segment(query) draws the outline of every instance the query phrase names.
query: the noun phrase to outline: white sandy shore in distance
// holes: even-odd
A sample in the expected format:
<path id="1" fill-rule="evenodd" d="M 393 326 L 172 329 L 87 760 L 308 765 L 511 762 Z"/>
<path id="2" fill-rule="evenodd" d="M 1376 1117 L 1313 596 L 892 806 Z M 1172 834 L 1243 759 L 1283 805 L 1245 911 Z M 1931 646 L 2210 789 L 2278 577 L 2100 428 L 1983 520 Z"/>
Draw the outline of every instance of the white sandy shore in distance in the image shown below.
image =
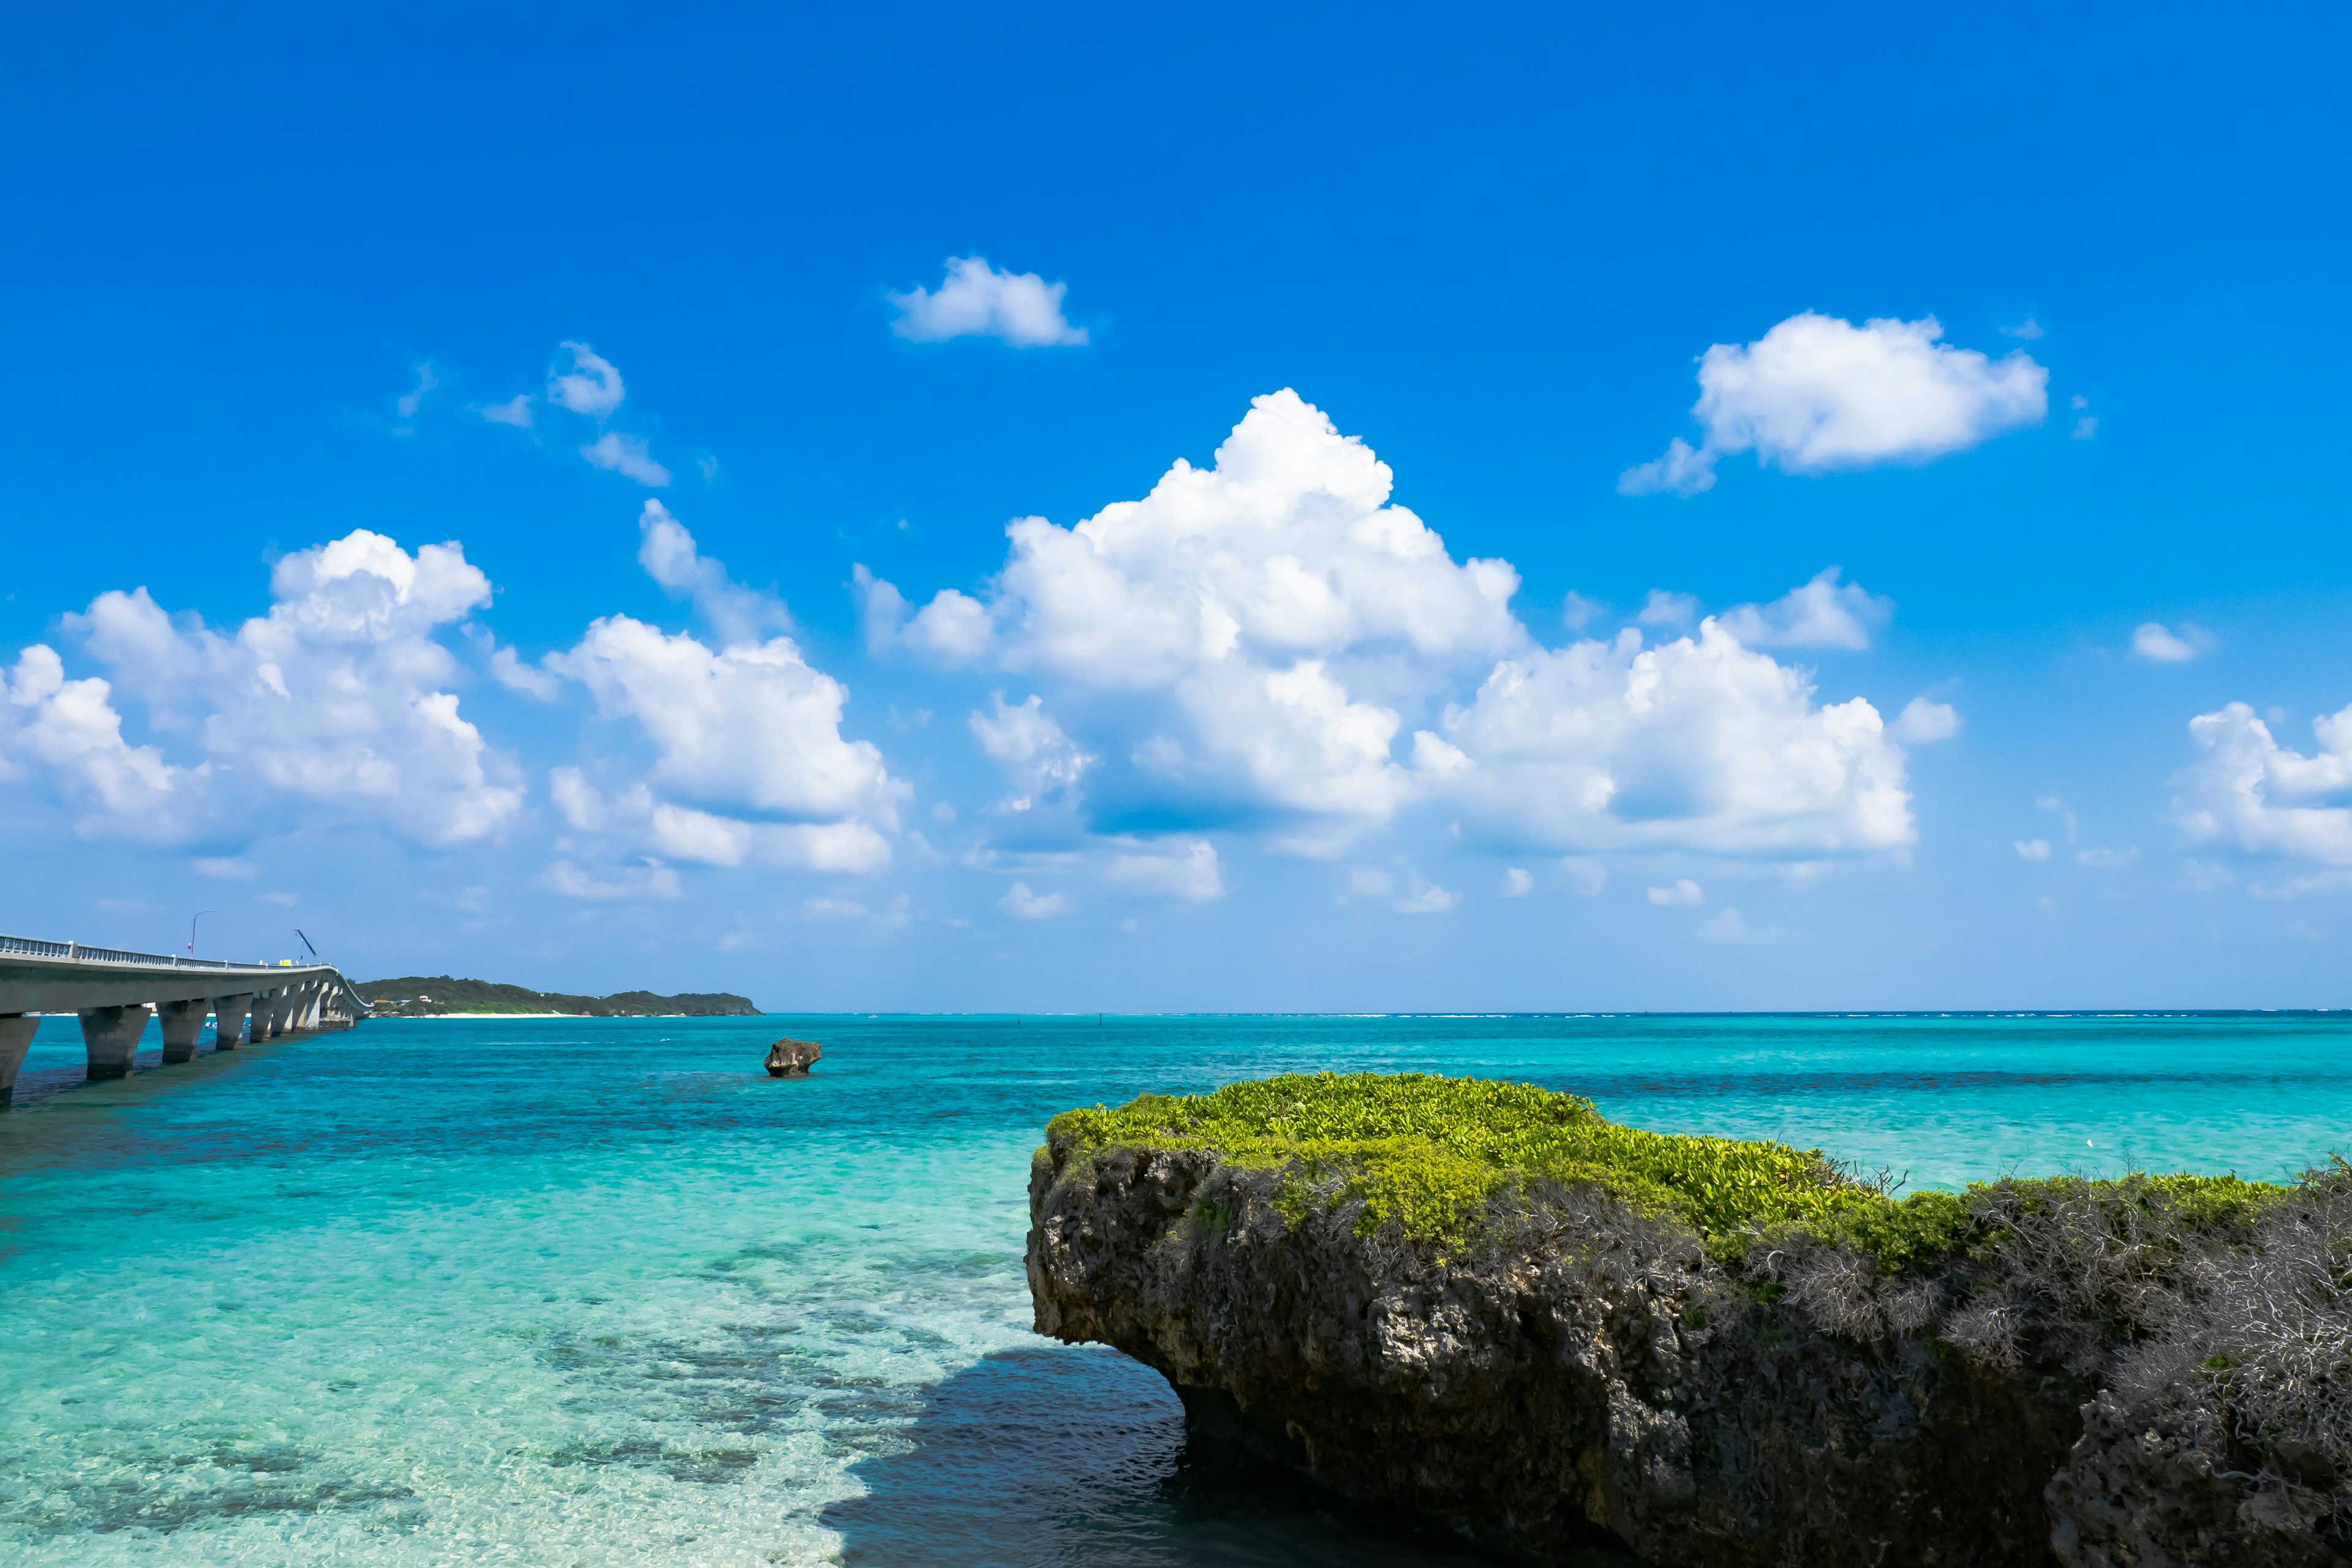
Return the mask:
<path id="1" fill-rule="evenodd" d="M 742 1016 L 746 1015 L 605 1015 L 555 1013 L 452 1012 L 441 1014 L 415 1015 L 415 1018 L 492 1018 L 522 1019 L 627 1017 L 649 1020 L 666 1018 L 686 1018 L 698 1016 Z M 391 1021 L 397 1015 L 387 1015 L 383 1018 L 370 1021 Z"/>

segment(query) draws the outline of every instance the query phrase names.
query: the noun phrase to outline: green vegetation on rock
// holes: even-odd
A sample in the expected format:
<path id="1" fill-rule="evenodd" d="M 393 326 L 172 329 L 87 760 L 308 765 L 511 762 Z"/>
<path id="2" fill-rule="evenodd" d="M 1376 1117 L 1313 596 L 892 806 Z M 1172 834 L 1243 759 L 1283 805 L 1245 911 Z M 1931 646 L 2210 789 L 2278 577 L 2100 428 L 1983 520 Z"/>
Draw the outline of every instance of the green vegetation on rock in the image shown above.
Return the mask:
<path id="1" fill-rule="evenodd" d="M 2065 1178 L 1973 1186 L 1964 1194 L 1927 1190 L 1895 1201 L 1873 1184 L 1856 1180 L 1821 1152 L 1772 1142 L 1655 1133 L 1609 1121 L 1586 1099 L 1519 1083 L 1417 1074 L 1321 1074 L 1237 1083 L 1202 1096 L 1144 1095 L 1122 1107 L 1068 1110 L 1052 1121 L 1048 1138 L 1080 1159 L 1114 1147 L 1213 1151 L 1234 1165 L 1286 1172 L 1281 1204 L 1294 1222 L 1317 1200 L 1361 1204 L 1356 1226 L 1365 1235 L 1393 1223 L 1406 1235 L 1443 1242 L 1465 1240 L 1500 1199 L 1546 1183 L 1594 1186 L 1641 1212 L 1689 1224 L 1717 1257 L 1735 1258 L 1762 1241 L 1800 1232 L 1864 1251 L 1891 1273 L 1986 1245 L 2034 1215 L 2084 1201 L 2170 1231 L 2241 1227 L 2283 1190 L 2231 1177 L 2134 1176 L 2108 1183 Z"/>
<path id="2" fill-rule="evenodd" d="M 730 994 L 688 994 L 667 996 L 638 990 L 597 997 L 536 992 L 520 986 L 446 976 L 415 976 L 357 983 L 356 988 L 381 1016 L 425 1016 L 452 1014 L 555 1014 L 586 1016 L 756 1016 L 760 1011 L 748 998 Z"/>

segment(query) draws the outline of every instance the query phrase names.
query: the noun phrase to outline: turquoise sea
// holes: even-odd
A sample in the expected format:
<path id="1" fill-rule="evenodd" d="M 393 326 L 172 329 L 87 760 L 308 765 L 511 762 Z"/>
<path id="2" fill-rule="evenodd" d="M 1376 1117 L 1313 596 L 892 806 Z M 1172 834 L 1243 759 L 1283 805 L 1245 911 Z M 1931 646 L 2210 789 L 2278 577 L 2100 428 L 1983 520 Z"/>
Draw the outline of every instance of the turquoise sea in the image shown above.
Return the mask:
<path id="1" fill-rule="evenodd" d="M 2058 1169 L 2188 1168 L 2278 1178 L 2352 1145 L 2352 1014 L 2110 1016 L 892 1017 L 384 1021 L 85 1086 L 73 1020 L 45 1020 L 0 1135 L 0 1557 L 13 1564 L 1191 1564 L 1454 1562 L 1450 1549 L 1184 1448 L 1177 1405 L 1155 1376 L 1103 1350 L 1054 1348 L 1032 1335 L 1022 1266 L 1027 1159 L 1059 1109 L 1293 1069 L 1412 1068 L 1522 1079 L 1589 1095 L 1615 1118 L 1654 1128 L 1782 1139 L 1931 1184 Z M 827 1055 L 808 1080 L 769 1080 L 759 1062 L 777 1034 L 820 1039 Z"/>

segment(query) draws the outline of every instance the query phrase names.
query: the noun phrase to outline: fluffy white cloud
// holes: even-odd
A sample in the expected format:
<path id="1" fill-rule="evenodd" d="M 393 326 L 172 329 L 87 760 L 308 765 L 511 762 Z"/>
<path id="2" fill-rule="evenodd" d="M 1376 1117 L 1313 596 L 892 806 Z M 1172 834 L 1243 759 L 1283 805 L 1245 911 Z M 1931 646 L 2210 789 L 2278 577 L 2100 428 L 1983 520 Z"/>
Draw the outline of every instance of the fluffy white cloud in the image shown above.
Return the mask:
<path id="1" fill-rule="evenodd" d="M 1468 707 L 1448 710 L 1443 730 L 1466 763 L 1447 776 L 1447 789 L 1486 835 L 1503 843 L 1571 851 L 1675 847 L 1730 855 L 1853 854 L 1901 848 L 1914 840 L 1902 752 L 1870 704 L 1860 698 L 1817 708 L 1806 673 L 1743 646 L 1710 617 L 1695 636 L 1648 647 L 1631 628 L 1611 642 L 1588 641 L 1500 661 Z"/>
<path id="2" fill-rule="evenodd" d="M 625 399 L 625 387 L 618 369 L 583 342 L 569 340 L 559 345 L 559 352 L 572 355 L 569 370 L 551 368 L 546 395 L 551 403 L 581 416 L 602 420 L 617 409 Z"/>
<path id="3" fill-rule="evenodd" d="M 1180 460 L 1143 500 L 1116 503 L 1068 530 L 1034 517 L 1013 522 L 1008 563 L 980 598 L 946 589 L 913 616 L 894 586 L 860 573 L 870 641 L 905 646 L 947 664 L 981 664 L 1050 677 L 1077 692 L 1147 700 L 1121 704 L 1145 731 L 1119 750 L 1168 795 L 1237 809 L 1384 818 L 1413 792 L 1410 774 L 1390 756 L 1402 720 L 1388 704 L 1359 696 L 1349 684 L 1356 666 L 1389 681 L 1402 660 L 1410 681 L 1521 645 L 1527 637 L 1507 607 L 1518 578 L 1506 562 L 1454 562 L 1437 535 L 1390 499 L 1393 478 L 1386 465 L 1289 390 L 1258 398 L 1207 469 Z"/>
<path id="4" fill-rule="evenodd" d="M 531 397 L 527 394 L 519 394 L 511 399 L 480 407 L 478 411 L 481 418 L 486 422 L 520 428 L 530 428 L 533 423 Z"/>
<path id="5" fill-rule="evenodd" d="M 1679 879 L 1669 887 L 1650 887 L 1647 890 L 1647 900 L 1656 906 L 1696 905 L 1704 901 L 1703 890 L 1695 880 L 1686 878 Z"/>
<path id="6" fill-rule="evenodd" d="M 942 284 L 934 291 L 920 287 L 888 297 L 900 314 L 891 326 L 894 332 L 911 341 L 936 342 L 966 336 L 996 337 L 1016 347 L 1085 345 L 1087 330 L 1070 325 L 1062 310 L 1065 283 L 1046 284 L 1037 274 L 995 269 L 982 257 L 950 258 Z"/>
<path id="7" fill-rule="evenodd" d="M 2049 859 L 2052 853 L 2052 846 L 2047 840 L 2039 838 L 2013 841 L 2015 850 L 2021 858 L 2031 861 L 2042 861 Z"/>
<path id="8" fill-rule="evenodd" d="M 2196 628 L 2184 626 L 2181 634 L 2177 634 L 2159 623 L 2148 622 L 2136 627 L 2132 640 L 2133 650 L 2138 657 L 2158 663 L 2180 663 L 2196 659 L 2202 648 L 2204 637 Z"/>
<path id="9" fill-rule="evenodd" d="M 1752 344 L 1714 344 L 1700 360 L 1701 395 L 1693 411 L 1706 431 L 1702 446 L 1675 438 L 1664 457 L 1623 473 L 1618 489 L 1628 495 L 1668 491 L 1687 497 L 1712 487 L 1718 458 L 1752 449 L 1760 463 L 1797 474 L 1816 474 L 1888 462 L 1922 461 L 1978 445 L 1990 437 L 2046 417 L 2048 372 L 2019 350 L 1995 361 L 1979 353 L 1941 344 L 1942 328 L 1933 316 L 1912 321 L 1878 318 L 1857 327 L 1844 320 L 1807 312 L 1784 320 Z"/>
<path id="10" fill-rule="evenodd" d="M 646 442 L 641 437 L 609 431 L 580 448 L 581 454 L 593 467 L 619 473 L 650 488 L 665 488 L 672 481 L 671 471 L 652 458 Z"/>
<path id="11" fill-rule="evenodd" d="M 1135 852 L 1122 852 L 1111 858 L 1107 874 L 1110 882 L 1128 890 L 1150 896 L 1206 903 L 1224 896 L 1222 861 L 1213 845 L 1205 840 L 1179 841 L 1170 845 L 1137 848 Z"/>
<path id="12" fill-rule="evenodd" d="M 511 764 L 492 752 L 448 689 L 459 667 L 434 634 L 489 601 L 489 583 L 454 543 L 421 547 L 413 556 L 386 536 L 361 531 L 282 559 L 272 573 L 273 607 L 225 636 L 190 614 L 173 619 L 144 590 L 107 592 L 66 623 L 112 679 L 66 680 L 58 655 L 43 646 L 26 650 L 9 684 L 8 733 L 0 736 L 0 753 L 36 757 L 79 810 L 81 833 L 163 842 L 245 836 L 285 826 L 285 805 L 305 802 L 335 819 L 377 823 L 426 844 L 474 841 L 497 831 L 518 813 L 524 798 Z M 131 745 L 121 737 L 118 698 L 143 704 L 154 744 Z M 166 748 L 196 752 L 194 763 L 168 762 Z"/>
<path id="13" fill-rule="evenodd" d="M 1281 666 L 1378 643 L 1427 656 L 1496 653 L 1525 637 L 1507 606 L 1519 577 L 1505 561 L 1453 562 L 1441 539 L 1408 510 L 1389 504 L 1394 476 L 1360 440 L 1339 436 L 1328 417 L 1287 389 L 1257 399 L 1205 469 L 1180 459 L 1144 500 L 1114 503 L 1069 530 L 1032 517 L 1010 524 L 1011 557 L 984 602 L 946 590 L 925 611 L 949 606 L 945 620 L 986 629 L 965 634 L 963 660 L 988 654 L 1014 668 L 1050 670 L 1094 685 L 1131 689 L 1167 686 L 1204 666 L 1236 658 Z"/>
<path id="14" fill-rule="evenodd" d="M 1391 503 L 1393 475 L 1373 454 L 1290 391 L 1257 398 L 1207 468 L 1179 461 L 1142 500 L 1115 503 L 1068 530 L 1034 517 L 1013 521 L 1005 567 L 976 594 L 944 589 L 917 612 L 893 585 L 858 571 L 869 645 L 947 663 L 1022 672 L 1046 688 L 1064 755 L 1087 755 L 1090 805 L 1158 822 L 1283 824 L 1275 848 L 1328 856 L 1417 802 L 1451 806 L 1486 841 L 1554 850 L 1662 849 L 1778 857 L 1868 853 L 1900 848 L 1913 839 L 1901 748 L 1866 701 L 1815 706 L 1810 678 L 1746 642 L 1864 647 L 1887 605 L 1829 571 L 1772 605 L 1748 605 L 1653 647 L 1635 631 L 1554 651 L 1538 646 L 1508 607 L 1519 578 L 1507 561 L 1455 558 L 1416 515 Z M 1656 593 L 1642 615 L 1645 625 L 1686 625 L 1696 601 Z M 1908 728 L 1922 740 L 1958 717 L 1934 703 L 1915 711 Z M 1014 709 L 985 721 L 1013 757 Z"/>
<path id="15" fill-rule="evenodd" d="M 1528 870 L 1519 868 L 1511 868 L 1507 870 L 1498 891 L 1502 897 L 1521 897 L 1532 892 L 1534 886 L 1534 878 Z"/>
<path id="16" fill-rule="evenodd" d="M 650 781 L 679 798 L 723 808 L 800 819 L 842 818 L 887 802 L 896 794 L 877 747 L 843 739 L 838 730 L 848 692 L 838 681 L 810 666 L 789 637 L 714 649 L 688 634 L 672 634 L 617 614 L 593 621 L 577 647 L 548 660 L 548 668 L 586 685 L 605 717 L 632 719 L 652 742 L 656 752 Z"/>
<path id="17" fill-rule="evenodd" d="M 781 617 L 782 607 L 732 584 L 720 564 L 700 555 L 689 532 L 657 502 L 648 502 L 641 517 L 640 563 L 657 583 L 694 600 L 727 640 L 717 647 L 688 633 L 669 633 L 621 614 L 595 619 L 573 648 L 543 660 L 544 669 L 586 686 L 604 718 L 633 723 L 653 752 L 644 776 L 599 786 L 578 769 L 558 768 L 551 776 L 551 795 L 572 826 L 667 860 L 729 867 L 749 864 L 850 873 L 870 872 L 887 863 L 905 786 L 889 775 L 877 747 L 840 733 L 848 690 L 810 664 L 791 637 L 760 637 L 762 617 Z"/>
<path id="18" fill-rule="evenodd" d="M 2309 755 L 2279 745 L 2267 725 L 2247 703 L 2233 702 L 2218 710 L 2195 717 L 2188 727 L 2200 756 L 2175 777 L 2171 816 L 2192 843 L 2229 847 L 2251 856 L 2285 858 L 2336 867 L 2352 866 L 2352 706 L 2313 721 L 2317 750 Z"/>
<path id="19" fill-rule="evenodd" d="M 1892 604 L 1865 591 L 1857 584 L 1839 584 L 1840 569 L 1833 565 L 1771 604 L 1738 605 L 1720 617 L 1726 631 L 1748 647 L 1832 647 L 1856 651 L 1868 649 L 1872 629 L 1892 617 Z"/>
<path id="20" fill-rule="evenodd" d="M 1889 727 L 1889 733 L 1897 740 L 1909 744 L 1931 743 L 1949 739 L 1958 734 L 1963 724 L 1962 719 L 1954 707 L 1919 696 L 1908 702 Z"/>
<path id="21" fill-rule="evenodd" d="M 1033 694 L 1019 705 L 1007 706 L 1001 692 L 992 695 L 992 710 L 971 712 L 969 723 L 983 752 L 1003 768 L 1014 792 L 1003 805 L 1008 810 L 1024 813 L 1042 802 L 1052 803 L 1073 798 L 1085 771 L 1099 759 L 1081 749 L 1044 710 L 1042 699 Z"/>
<path id="22" fill-rule="evenodd" d="M 0 735 L 7 749 L 0 752 L 1 776 L 17 776 L 25 770 L 6 753 L 45 764 L 68 801 L 83 812 L 79 826 L 87 835 L 167 842 L 184 840 L 201 826 L 209 807 L 210 762 L 191 770 L 167 764 L 156 747 L 131 745 L 121 735 L 121 718 L 111 704 L 111 687 L 103 679 L 68 679 L 59 656 L 45 644 L 25 648 L 4 685 L 9 706 L 17 711 Z"/>

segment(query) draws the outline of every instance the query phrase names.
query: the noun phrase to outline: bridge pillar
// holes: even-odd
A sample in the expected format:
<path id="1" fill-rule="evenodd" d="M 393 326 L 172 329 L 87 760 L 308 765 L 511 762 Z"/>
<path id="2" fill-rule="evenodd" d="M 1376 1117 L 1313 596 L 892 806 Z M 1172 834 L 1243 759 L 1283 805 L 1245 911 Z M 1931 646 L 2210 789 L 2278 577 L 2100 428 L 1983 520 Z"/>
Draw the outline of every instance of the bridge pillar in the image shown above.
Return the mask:
<path id="1" fill-rule="evenodd" d="M 23 1060 L 37 1026 L 38 1019 L 34 1016 L 18 1014 L 0 1016 L 0 1109 L 5 1109 L 12 1100 L 14 1085 Z"/>
<path id="2" fill-rule="evenodd" d="M 92 1080 L 121 1079 L 132 1074 L 133 1059 L 150 1014 L 146 1004 L 80 1009 L 79 1014 L 86 1048 L 88 1079 Z"/>
<path id="3" fill-rule="evenodd" d="M 195 1058 L 209 1005 L 205 1000 L 166 1001 L 157 1005 L 163 1036 L 163 1064 L 169 1065 L 187 1063 Z"/>
<path id="4" fill-rule="evenodd" d="M 212 1004 L 215 1018 L 215 1051 L 236 1049 L 246 1026 L 247 1016 L 253 1009 L 254 998 L 249 993 L 214 998 Z"/>

